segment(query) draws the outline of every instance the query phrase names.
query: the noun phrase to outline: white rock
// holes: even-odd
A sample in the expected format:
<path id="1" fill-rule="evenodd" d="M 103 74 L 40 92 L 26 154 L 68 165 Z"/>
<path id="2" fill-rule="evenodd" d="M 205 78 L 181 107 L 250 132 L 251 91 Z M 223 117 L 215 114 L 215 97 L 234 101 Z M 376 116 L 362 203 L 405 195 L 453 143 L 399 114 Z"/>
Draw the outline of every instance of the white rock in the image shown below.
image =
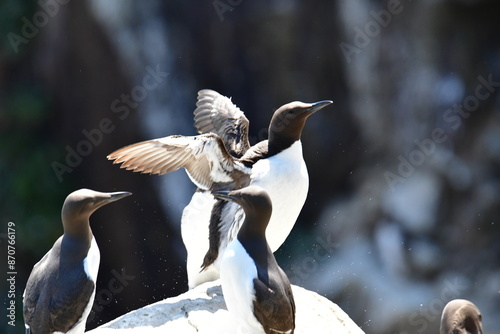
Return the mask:
<path id="1" fill-rule="evenodd" d="M 184 334 L 193 333 L 220 333 L 236 334 L 235 327 L 225 305 L 219 281 L 203 284 L 181 295 L 158 302 L 128 313 L 87 333 L 92 334 L 131 334 L 180 333 Z M 364 333 L 349 317 L 340 307 L 316 293 L 297 286 L 292 285 L 296 306 L 296 327 L 295 334 L 310 333 L 360 334 Z"/>

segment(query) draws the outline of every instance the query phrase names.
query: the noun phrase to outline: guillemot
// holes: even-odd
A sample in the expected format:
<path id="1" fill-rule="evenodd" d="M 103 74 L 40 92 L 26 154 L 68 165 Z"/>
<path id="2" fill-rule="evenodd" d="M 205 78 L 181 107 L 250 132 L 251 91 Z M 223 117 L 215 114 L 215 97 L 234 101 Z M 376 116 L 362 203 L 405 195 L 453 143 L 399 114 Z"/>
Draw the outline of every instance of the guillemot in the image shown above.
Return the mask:
<path id="1" fill-rule="evenodd" d="M 87 189 L 80 189 L 68 195 L 63 205 L 61 215 L 64 232 L 39 262 L 35 264 L 28 279 L 23 296 L 23 312 L 27 334 L 45 334 L 57 332 L 77 334 L 84 333 L 86 322 L 94 301 L 100 256 L 98 247 L 89 224 L 89 216 L 99 208 L 132 194 L 128 192 L 113 192 L 109 193 L 99 192 Z"/>
<path id="2" fill-rule="evenodd" d="M 272 205 L 270 197 L 263 188 L 256 186 L 251 186 L 233 191 L 217 191 L 213 193 L 216 198 L 233 202 L 241 206 L 245 213 L 245 217 L 236 237 L 229 243 L 222 256 L 220 267 L 221 286 L 228 311 L 232 314 L 240 332 L 245 333 L 293 333 L 295 326 L 295 305 L 290 283 L 287 276 L 279 266 L 266 240 L 266 231 L 272 212 Z"/>
<path id="3" fill-rule="evenodd" d="M 456 299 L 447 303 L 442 313 L 440 329 L 440 334 L 467 334 L 465 333 L 474 334 L 484 334 L 482 326 L 482 316 L 479 309 L 470 301 L 463 299 Z"/>
<path id="4" fill-rule="evenodd" d="M 307 169 L 302 155 L 301 134 L 307 118 L 314 113 L 332 103 L 330 100 L 313 103 L 293 102 L 283 105 L 274 112 L 268 129 L 269 138 L 250 147 L 248 137 L 248 129 L 249 123 L 243 112 L 229 99 L 212 90 L 201 90 L 198 94 L 197 108 L 194 112 L 195 124 L 200 136 L 185 136 L 175 135 L 129 145 L 112 153 L 106 157 L 123 168 L 137 172 L 156 174 L 164 174 L 184 167 L 189 177 L 198 188 L 183 212 L 181 224 L 182 237 L 188 253 L 187 266 L 189 288 L 217 279 L 219 275 L 218 259 L 227 245 L 236 235 L 244 217 L 244 211 L 235 203 L 216 200 L 209 191 L 213 190 L 223 190 L 238 189 L 250 184 L 262 186 L 269 194 L 272 200 L 274 209 L 266 234 L 270 247 L 273 252 L 279 248 L 292 229 L 306 199 L 309 183 Z"/>

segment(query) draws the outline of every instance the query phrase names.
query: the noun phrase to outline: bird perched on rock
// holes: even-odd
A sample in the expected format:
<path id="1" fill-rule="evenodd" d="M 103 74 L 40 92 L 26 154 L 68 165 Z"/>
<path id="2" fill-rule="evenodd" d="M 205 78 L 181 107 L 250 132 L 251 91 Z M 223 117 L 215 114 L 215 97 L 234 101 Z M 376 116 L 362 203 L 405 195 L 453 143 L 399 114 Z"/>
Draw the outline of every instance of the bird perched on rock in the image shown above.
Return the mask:
<path id="1" fill-rule="evenodd" d="M 120 149 L 110 154 L 107 158 L 124 168 L 138 172 L 156 174 L 164 174 L 184 167 L 189 177 L 198 188 L 183 212 L 181 225 L 182 237 L 188 253 L 187 263 L 188 283 L 190 288 L 219 277 L 218 259 L 228 244 L 236 235 L 244 217 L 244 211 L 234 203 L 214 199 L 209 191 L 238 189 L 251 184 L 263 187 L 270 194 L 274 208 L 266 235 L 272 251 L 276 251 L 284 241 L 293 227 L 307 196 L 309 182 L 307 170 L 302 154 L 301 134 L 307 118 L 314 113 L 332 103 L 330 100 L 313 103 L 293 102 L 283 105 L 274 112 L 268 130 L 269 138 L 250 147 L 248 136 L 249 123 L 243 112 L 227 98 L 211 90 L 201 90 L 198 94 L 197 108 L 194 112 L 195 126 L 201 135 L 195 136 L 182 136 L 176 135 L 137 143 Z"/>
<path id="2" fill-rule="evenodd" d="M 448 303 L 443 310 L 440 329 L 440 334 L 484 334 L 482 326 L 482 317 L 478 308 L 470 301 L 462 299 L 455 299 Z"/>
<path id="3" fill-rule="evenodd" d="M 68 195 L 63 205 L 61 214 L 64 233 L 38 263 L 36 263 L 29 277 L 23 296 L 23 312 L 26 329 L 26 333 L 36 334 L 61 333 L 84 333 L 87 318 L 91 310 L 94 301 L 100 256 L 99 250 L 89 224 L 89 217 L 94 211 L 107 204 L 131 195 L 129 192 L 113 192 L 109 193 L 99 192 L 87 189 L 80 189 Z"/>
<path id="4" fill-rule="evenodd" d="M 270 197 L 263 188 L 256 186 L 250 186 L 234 191 L 214 191 L 214 196 L 219 199 L 233 202 L 242 207 L 245 213 L 245 217 L 236 238 L 231 241 L 225 250 L 221 260 L 220 267 L 221 285 L 228 311 L 233 314 L 241 333 L 293 333 L 295 328 L 295 304 L 289 280 L 283 270 L 279 267 L 271 250 L 266 240 L 266 229 L 272 213 L 272 205 Z"/>

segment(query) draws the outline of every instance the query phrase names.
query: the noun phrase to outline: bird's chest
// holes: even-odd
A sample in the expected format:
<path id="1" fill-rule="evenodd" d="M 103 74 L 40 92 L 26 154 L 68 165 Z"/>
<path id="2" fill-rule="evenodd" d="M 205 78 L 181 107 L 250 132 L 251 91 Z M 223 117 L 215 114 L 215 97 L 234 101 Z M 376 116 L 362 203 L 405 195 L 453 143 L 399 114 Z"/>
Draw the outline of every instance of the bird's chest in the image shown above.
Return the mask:
<path id="1" fill-rule="evenodd" d="M 306 166 L 302 156 L 302 148 L 299 140 L 289 148 L 273 156 L 266 159 L 259 160 L 252 168 L 251 183 L 263 187 L 270 193 L 272 199 L 274 201 L 273 194 L 283 197 L 293 197 L 302 192 L 307 192 L 308 184 L 308 174 Z M 293 191 L 295 194 L 289 194 L 289 191 Z M 275 203 L 273 202 L 273 208 Z"/>
<path id="2" fill-rule="evenodd" d="M 235 317 L 235 322 L 239 327 L 251 325 L 251 327 L 261 327 L 257 320 L 253 314 L 254 309 L 253 304 L 255 297 L 254 279 L 257 279 L 257 269 L 254 261 L 249 255 L 245 249 L 236 238 L 229 244 L 222 257 L 221 266 L 221 283 L 225 301 L 228 308 Z"/>
<path id="3" fill-rule="evenodd" d="M 280 197 L 278 198 L 294 197 L 303 191 L 307 192 L 308 184 L 308 175 L 306 166 L 303 160 L 301 161 L 287 161 L 283 159 L 275 158 L 262 160 L 255 164 L 252 175 L 252 184 L 261 186 L 269 193 L 272 199 L 274 194 Z M 289 194 L 291 190 L 293 193 Z"/>
<path id="4" fill-rule="evenodd" d="M 90 279 L 95 282 L 97 281 L 97 277 L 100 261 L 100 254 L 99 249 L 95 240 L 95 238 L 93 238 L 87 256 L 84 260 L 83 263 L 85 272 Z"/>
<path id="5" fill-rule="evenodd" d="M 293 226 L 305 202 L 307 195 L 309 183 L 307 168 L 302 157 L 302 153 L 300 142 L 298 142 L 286 151 L 269 158 L 260 160 L 253 166 L 252 175 L 252 184 L 263 187 L 269 194 L 271 198 L 273 209 L 271 218 L 266 232 L 267 240 L 273 252 L 283 243 Z"/>

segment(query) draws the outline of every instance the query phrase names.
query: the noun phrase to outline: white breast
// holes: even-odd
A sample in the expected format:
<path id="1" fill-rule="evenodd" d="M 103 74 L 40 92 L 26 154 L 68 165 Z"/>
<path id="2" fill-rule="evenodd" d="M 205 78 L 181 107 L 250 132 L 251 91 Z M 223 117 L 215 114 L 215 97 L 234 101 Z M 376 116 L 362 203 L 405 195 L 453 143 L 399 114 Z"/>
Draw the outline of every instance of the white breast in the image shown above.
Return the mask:
<path id="1" fill-rule="evenodd" d="M 184 209 L 181 221 L 181 227 L 182 239 L 187 251 L 187 262 L 186 266 L 188 277 L 188 284 L 190 289 L 205 282 L 214 280 L 219 278 L 218 268 L 211 266 L 204 271 L 200 272 L 204 257 L 209 248 L 209 225 L 212 208 L 215 202 L 214 197 L 208 192 L 195 192 L 190 202 Z"/>
<path id="2" fill-rule="evenodd" d="M 88 277 L 95 283 L 97 280 L 98 271 L 100 262 L 100 252 L 97 244 L 94 237 L 93 236 L 91 243 L 90 249 L 89 249 L 87 257 L 84 260 L 84 269 Z"/>
<path id="3" fill-rule="evenodd" d="M 234 321 L 239 333 L 260 333 L 264 334 L 264 330 L 262 326 L 255 317 L 253 313 L 253 302 L 255 298 L 255 292 L 253 284 L 253 279 L 258 277 L 255 263 L 237 239 L 234 239 L 227 247 L 221 259 L 220 268 L 221 285 L 226 305 Z"/>
<path id="4" fill-rule="evenodd" d="M 269 194 L 271 198 L 273 209 L 271 218 L 266 231 L 266 237 L 270 247 L 274 253 L 286 239 L 293 227 L 305 202 L 307 195 L 309 183 L 307 168 L 303 159 L 301 142 L 297 141 L 292 146 L 278 154 L 267 159 L 260 160 L 253 166 L 252 177 L 252 184 L 263 187 Z"/>

